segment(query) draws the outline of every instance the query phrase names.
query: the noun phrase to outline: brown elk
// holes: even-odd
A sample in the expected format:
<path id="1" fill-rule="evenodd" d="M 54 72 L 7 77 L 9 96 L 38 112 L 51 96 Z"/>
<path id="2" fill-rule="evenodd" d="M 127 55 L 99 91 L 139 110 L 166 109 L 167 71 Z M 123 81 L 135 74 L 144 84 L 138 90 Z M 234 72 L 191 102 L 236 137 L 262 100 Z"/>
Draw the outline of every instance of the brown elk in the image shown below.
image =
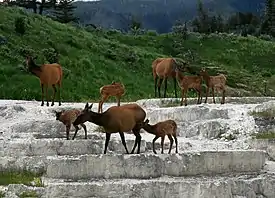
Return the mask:
<path id="1" fill-rule="evenodd" d="M 34 61 L 32 57 L 28 56 L 26 58 L 26 63 L 28 67 L 28 71 L 40 79 L 41 91 L 41 95 L 42 99 L 41 106 L 45 105 L 44 104 L 44 91 L 46 91 L 46 95 L 47 105 L 49 107 L 48 86 L 52 87 L 54 92 L 53 95 L 52 102 L 51 106 L 53 106 L 57 90 L 56 85 L 58 86 L 59 103 L 59 107 L 61 105 L 60 92 L 63 73 L 61 65 L 57 63 L 48 64 L 44 64 L 40 66 L 37 65 Z"/>
<path id="2" fill-rule="evenodd" d="M 185 104 L 186 107 L 187 105 L 187 94 L 189 89 L 192 88 L 198 93 L 198 97 L 197 104 L 200 104 L 202 99 L 202 93 L 201 95 L 202 89 L 202 77 L 200 76 L 185 76 L 176 69 L 176 76 L 178 80 L 178 83 L 181 89 L 182 94 L 181 97 L 181 105 L 183 105 L 183 98 L 185 98 L 184 102 Z"/>
<path id="3" fill-rule="evenodd" d="M 107 101 L 110 96 L 115 96 L 117 99 L 117 106 L 120 106 L 120 100 L 122 96 L 123 96 L 125 92 L 125 88 L 123 84 L 121 83 L 115 82 L 113 82 L 109 85 L 105 85 L 100 88 L 101 100 L 99 102 L 98 109 L 98 113 L 102 113 L 102 107 L 104 102 Z"/>
<path id="4" fill-rule="evenodd" d="M 127 104 L 120 106 L 113 106 L 108 109 L 102 113 L 98 113 L 91 111 L 92 103 L 89 107 L 88 103 L 87 103 L 81 114 L 77 118 L 73 124 L 78 125 L 87 121 L 91 122 L 104 128 L 106 135 L 104 154 L 106 154 L 107 149 L 111 134 L 119 132 L 122 142 L 127 154 L 129 153 L 126 144 L 125 140 L 124 133 L 132 130 L 136 137 L 134 145 L 131 154 L 133 153 L 137 145 L 138 145 L 137 153 L 140 153 L 141 136 L 140 134 L 141 124 L 144 120 L 146 116 L 146 112 L 137 104 Z"/>
<path id="5" fill-rule="evenodd" d="M 152 142 L 153 147 L 153 151 L 156 155 L 157 153 L 155 150 L 155 142 L 160 136 L 161 138 L 161 146 L 162 148 L 161 153 L 163 154 L 165 136 L 167 135 L 170 141 L 170 148 L 168 154 L 172 153 L 171 152 L 172 147 L 173 143 L 173 138 L 174 136 L 176 147 L 176 153 L 178 153 L 178 149 L 177 132 L 177 125 L 175 121 L 173 120 L 166 120 L 158 123 L 154 125 L 150 125 L 148 119 L 146 119 L 146 121 L 141 124 L 141 127 L 147 132 L 155 135 L 155 137 Z"/>
<path id="6" fill-rule="evenodd" d="M 212 89 L 213 103 L 215 103 L 215 95 L 214 90 L 219 91 L 217 92 L 222 92 L 222 97 L 221 104 L 224 104 L 225 102 L 225 97 L 226 83 L 226 79 L 225 75 L 221 74 L 220 74 L 216 76 L 209 76 L 209 75 L 205 68 L 203 68 L 200 70 L 200 74 L 203 78 L 205 82 L 207 87 L 206 90 L 206 94 L 205 103 L 207 103 L 207 99 L 209 94 L 209 90 L 210 88 Z"/>
<path id="7" fill-rule="evenodd" d="M 156 58 L 152 63 L 152 70 L 155 86 L 155 97 L 157 97 L 157 86 L 158 88 L 158 92 L 159 98 L 161 97 L 160 90 L 163 81 L 163 79 L 165 84 L 164 93 L 164 98 L 166 97 L 167 85 L 167 81 L 169 77 L 173 78 L 174 83 L 175 95 L 176 99 L 177 97 L 177 90 L 176 92 L 177 86 L 175 69 L 177 68 L 183 70 L 181 71 L 185 71 L 185 67 L 188 65 L 185 61 L 183 64 L 183 69 L 182 66 L 173 58 Z"/>
<path id="8" fill-rule="evenodd" d="M 56 120 L 57 120 L 63 123 L 66 127 L 66 137 L 68 141 L 69 139 L 69 134 L 72 123 L 76 120 L 77 116 L 81 113 L 81 110 L 76 109 L 73 109 L 69 110 L 63 110 L 59 112 L 55 111 L 54 111 L 56 116 Z M 82 126 L 85 132 L 85 139 L 87 139 L 87 132 L 86 125 L 83 123 L 79 124 Z M 75 133 L 72 139 L 73 141 L 76 136 L 77 132 L 79 129 L 79 127 L 78 126 L 73 124 L 73 125 L 75 129 Z"/>

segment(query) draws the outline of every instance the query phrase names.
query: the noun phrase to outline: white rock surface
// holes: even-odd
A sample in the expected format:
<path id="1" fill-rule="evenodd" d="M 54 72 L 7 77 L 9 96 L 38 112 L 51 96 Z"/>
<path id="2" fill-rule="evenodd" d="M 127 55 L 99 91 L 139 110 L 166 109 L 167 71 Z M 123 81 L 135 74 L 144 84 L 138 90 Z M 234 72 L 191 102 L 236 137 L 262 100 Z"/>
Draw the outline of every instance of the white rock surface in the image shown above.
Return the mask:
<path id="1" fill-rule="evenodd" d="M 152 154 L 152 141 L 155 136 L 142 131 L 141 155 L 123 155 L 125 150 L 121 143 L 119 134 L 112 134 L 108 150 L 108 155 L 102 155 L 105 136 L 96 125 L 87 122 L 88 140 L 84 140 L 84 130 L 80 130 L 75 140 L 65 140 L 65 126 L 55 119 L 54 110 L 73 108 L 83 109 L 86 103 L 63 103 L 61 107 L 41 107 L 40 102 L 30 101 L 0 100 L 0 170 L 29 170 L 35 172 L 47 172 L 48 178 L 44 178 L 46 186 L 40 189 L 44 192 L 43 197 L 165 197 L 183 197 L 198 198 L 202 197 L 259 198 L 275 198 L 275 182 L 274 178 L 275 168 L 274 162 L 265 160 L 275 160 L 275 145 L 273 141 L 256 141 L 251 138 L 251 134 L 256 132 L 257 128 L 253 117 L 249 115 L 249 111 L 267 109 L 275 107 L 275 98 L 268 97 L 264 98 L 226 98 L 226 105 L 212 104 L 209 98 L 209 104 L 191 105 L 195 103 L 195 99 L 188 99 L 188 106 L 164 107 L 175 99 L 147 99 L 136 101 L 147 111 L 147 117 L 152 124 L 167 119 L 174 119 L 178 125 L 178 147 L 180 154 L 175 155 L 175 142 L 171 155 Z M 136 136 L 126 133 L 125 137 L 128 149 L 131 150 Z M 15 192 L 24 187 L 10 187 L 6 191 L 6 196 L 17 197 Z M 166 136 L 164 148 L 167 154 L 169 147 L 169 141 Z M 104 103 L 104 110 L 117 103 Z M 225 176 L 216 176 L 223 173 L 232 174 L 241 174 L 242 176 L 231 175 Z M 156 143 L 157 152 L 160 153 L 160 138 Z M 61 181 L 65 178 L 70 178 L 75 182 Z M 94 103 L 93 110 L 97 112 L 98 104 Z M 69 137 L 72 137 L 74 132 L 73 126 Z M 255 171 L 259 173 L 249 176 L 248 174 Z M 74 181 L 83 178 L 90 181 Z M 256 151 L 251 149 L 263 150 L 267 152 Z M 184 176 L 179 178 L 171 176 Z M 61 180 L 55 180 L 51 178 L 58 178 Z M 195 175 L 199 177 L 190 177 Z M 110 178 L 106 180 L 101 178 Z"/>

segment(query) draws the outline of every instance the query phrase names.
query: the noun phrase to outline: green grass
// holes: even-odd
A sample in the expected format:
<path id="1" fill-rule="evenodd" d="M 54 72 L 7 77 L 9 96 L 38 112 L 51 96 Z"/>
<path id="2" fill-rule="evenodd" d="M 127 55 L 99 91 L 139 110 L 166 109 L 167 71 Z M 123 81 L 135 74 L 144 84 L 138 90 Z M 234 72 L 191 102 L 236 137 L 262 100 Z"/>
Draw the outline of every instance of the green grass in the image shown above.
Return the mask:
<path id="1" fill-rule="evenodd" d="M 34 186 L 38 186 L 39 187 L 43 186 L 40 176 L 41 175 L 36 175 L 36 174 L 25 171 L 21 172 L 14 171 L 10 171 L 8 172 L 0 172 L 0 185 L 18 184 L 23 184 L 31 186 L 33 185 L 32 182 L 33 184 L 34 182 Z"/>
<path id="2" fill-rule="evenodd" d="M 270 131 L 269 131 L 267 132 L 266 132 L 254 134 L 251 136 L 257 139 L 275 139 L 275 133 Z"/>
<path id="3" fill-rule="evenodd" d="M 126 88 L 126 93 L 122 100 L 127 101 L 154 97 L 154 84 L 151 71 L 151 63 L 155 58 L 160 57 L 172 56 L 184 59 L 190 60 L 186 53 L 189 49 L 195 53 L 195 60 L 193 64 L 197 65 L 197 70 L 202 66 L 217 68 L 209 70 L 211 75 L 221 71 L 227 75 L 228 85 L 236 91 L 227 92 L 228 95 L 245 95 L 252 96 L 275 95 L 273 86 L 275 82 L 274 55 L 275 46 L 273 42 L 261 40 L 253 37 L 246 37 L 230 36 L 225 34 L 204 36 L 192 33 L 186 41 L 182 40 L 180 36 L 171 33 L 158 35 L 147 33 L 136 36 L 112 30 L 87 30 L 83 28 L 58 23 L 42 16 L 24 12 L 21 8 L 0 8 L 0 37 L 8 39 L 6 44 L 0 44 L 0 99 L 22 99 L 29 100 L 33 99 L 40 100 L 41 96 L 39 82 L 37 78 L 21 70 L 24 64 L 24 52 L 38 55 L 37 64 L 47 63 L 46 58 L 54 46 L 60 54 L 59 61 L 63 67 L 65 75 L 61 94 L 64 101 L 76 101 L 99 100 L 99 87 L 114 81 L 122 81 Z M 27 32 L 22 36 L 16 33 L 14 29 L 14 22 L 17 17 L 25 17 Z M 168 97 L 174 97 L 173 84 L 169 80 L 168 87 Z M 263 81 L 266 80 L 266 92 Z M 194 96 L 191 90 L 189 96 Z M 108 101 L 115 101 L 114 97 Z"/>
<path id="4" fill-rule="evenodd" d="M 5 194 L 4 192 L 0 192 L 0 198 L 4 198 Z"/>
<path id="5" fill-rule="evenodd" d="M 21 198 L 28 198 L 26 197 L 31 198 L 37 198 L 38 196 L 36 192 L 34 191 L 27 191 L 22 193 L 18 196 Z"/>

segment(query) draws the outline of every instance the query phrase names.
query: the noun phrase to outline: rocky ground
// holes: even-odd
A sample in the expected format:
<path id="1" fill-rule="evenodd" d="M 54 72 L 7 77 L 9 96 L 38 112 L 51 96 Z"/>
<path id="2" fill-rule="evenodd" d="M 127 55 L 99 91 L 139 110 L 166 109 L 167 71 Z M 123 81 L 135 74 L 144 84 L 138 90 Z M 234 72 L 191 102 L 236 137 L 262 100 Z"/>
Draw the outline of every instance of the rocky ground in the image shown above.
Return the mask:
<path id="1" fill-rule="evenodd" d="M 173 147 L 172 154 L 168 156 L 169 141 L 167 137 L 165 141 L 165 154 L 160 154 L 160 138 L 157 143 L 158 154 L 152 154 L 152 140 L 155 136 L 142 131 L 142 146 L 140 155 L 126 155 L 118 134 L 112 134 L 107 155 L 102 155 L 105 135 L 99 127 L 91 123 L 87 123 L 88 133 L 88 140 L 84 140 L 84 132 L 82 128 L 78 133 L 76 140 L 65 140 L 65 128 L 63 124 L 55 120 L 55 115 L 53 111 L 66 108 L 83 108 L 86 103 L 64 103 L 60 106 L 48 107 L 41 107 L 38 101 L 24 101 L 0 100 L 0 170 L 4 171 L 15 170 L 25 170 L 42 173 L 43 187 L 19 185 L 0 186 L 6 197 L 17 197 L 21 193 L 27 191 L 35 191 L 38 197 L 159 197 L 173 197 L 200 198 L 204 197 L 231 198 L 275 198 L 275 145 L 273 140 L 254 140 L 251 135 L 257 133 L 263 133 L 267 130 L 274 130 L 274 117 L 267 120 L 251 116 L 249 112 L 269 109 L 275 106 L 275 98 L 226 98 L 226 105 L 214 104 L 204 104 L 196 105 L 194 99 L 189 99 L 186 107 L 175 106 L 175 99 L 151 99 L 135 101 L 146 110 L 148 118 L 152 124 L 167 119 L 174 119 L 178 125 L 179 154 L 175 154 L 175 144 Z M 135 136 L 129 133 L 125 135 L 127 146 L 130 150 L 133 145 Z M 105 110 L 114 103 L 103 104 Z M 93 110 L 97 111 L 98 104 L 94 104 Z M 71 138 L 74 133 L 72 127 Z"/>

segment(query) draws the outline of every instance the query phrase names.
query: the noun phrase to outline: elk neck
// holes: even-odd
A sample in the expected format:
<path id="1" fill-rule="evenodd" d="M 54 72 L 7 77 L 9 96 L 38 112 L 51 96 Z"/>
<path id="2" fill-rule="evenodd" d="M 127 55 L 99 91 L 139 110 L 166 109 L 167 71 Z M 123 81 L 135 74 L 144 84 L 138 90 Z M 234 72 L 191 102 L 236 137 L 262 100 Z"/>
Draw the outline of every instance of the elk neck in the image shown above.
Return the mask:
<path id="1" fill-rule="evenodd" d="M 92 111 L 88 113 L 87 120 L 85 121 L 88 121 L 100 126 L 103 126 L 105 123 L 106 118 L 108 117 L 106 113 L 106 112 L 101 113 L 93 112 Z"/>
<path id="2" fill-rule="evenodd" d="M 149 133 L 154 134 L 155 134 L 155 125 L 145 124 L 142 128 Z"/>
<path id="3" fill-rule="evenodd" d="M 38 77 L 40 77 L 42 72 L 41 67 L 36 64 L 32 59 L 29 64 L 29 71 L 34 75 Z"/>

